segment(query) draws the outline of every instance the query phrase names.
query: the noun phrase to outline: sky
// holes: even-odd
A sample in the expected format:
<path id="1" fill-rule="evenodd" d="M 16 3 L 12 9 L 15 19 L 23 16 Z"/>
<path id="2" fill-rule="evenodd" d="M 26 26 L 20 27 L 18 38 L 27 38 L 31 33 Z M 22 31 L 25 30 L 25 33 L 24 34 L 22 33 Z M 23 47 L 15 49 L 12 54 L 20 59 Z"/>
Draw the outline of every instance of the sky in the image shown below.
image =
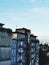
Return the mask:
<path id="1" fill-rule="evenodd" d="M 21 28 L 24 27 L 30 29 L 32 33 L 38 36 L 48 36 L 49 39 L 49 0 L 0 0 L 0 23 L 4 23 L 6 28 L 7 27 L 8 27 L 14 30 L 17 28 Z"/>

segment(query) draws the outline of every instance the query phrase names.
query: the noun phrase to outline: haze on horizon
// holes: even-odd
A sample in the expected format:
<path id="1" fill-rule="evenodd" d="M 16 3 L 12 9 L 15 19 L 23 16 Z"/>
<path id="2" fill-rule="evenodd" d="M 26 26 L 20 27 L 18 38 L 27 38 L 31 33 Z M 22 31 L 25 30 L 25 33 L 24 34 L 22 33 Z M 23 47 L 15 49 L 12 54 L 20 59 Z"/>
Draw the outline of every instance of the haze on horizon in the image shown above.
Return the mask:
<path id="1" fill-rule="evenodd" d="M 49 39 L 49 0 L 0 0 L 0 23 L 4 23 L 6 28 L 7 27 L 14 29 L 13 30 L 17 29 L 15 28 L 20 28 L 24 27 L 30 29 L 33 34 L 39 36 L 39 37 L 42 36 L 48 36 L 47 38 Z"/>

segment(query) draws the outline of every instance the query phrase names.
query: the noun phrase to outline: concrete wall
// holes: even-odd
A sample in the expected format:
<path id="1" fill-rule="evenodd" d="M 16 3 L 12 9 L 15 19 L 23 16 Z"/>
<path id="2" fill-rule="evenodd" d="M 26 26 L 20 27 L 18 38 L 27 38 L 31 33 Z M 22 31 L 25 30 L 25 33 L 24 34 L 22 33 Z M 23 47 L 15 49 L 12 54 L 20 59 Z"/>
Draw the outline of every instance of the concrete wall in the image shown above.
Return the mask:
<path id="1" fill-rule="evenodd" d="M 7 61 L 0 61 L 0 65 L 11 65 L 11 60 Z"/>
<path id="2" fill-rule="evenodd" d="M 9 47 L 11 46 L 11 37 L 10 39 L 8 35 L 7 37 L 0 37 L 0 47 L 6 47 L 4 46 Z"/>
<path id="3" fill-rule="evenodd" d="M 5 32 L 0 32 L 0 65 L 11 65 L 11 43 L 12 39 L 11 41 L 11 35 L 9 33 Z"/>
<path id="4" fill-rule="evenodd" d="M 4 47 L 0 48 L 0 53 L 1 51 L 0 57 L 1 55 L 0 60 L 9 60 L 11 57 L 11 48 L 2 48 Z"/>

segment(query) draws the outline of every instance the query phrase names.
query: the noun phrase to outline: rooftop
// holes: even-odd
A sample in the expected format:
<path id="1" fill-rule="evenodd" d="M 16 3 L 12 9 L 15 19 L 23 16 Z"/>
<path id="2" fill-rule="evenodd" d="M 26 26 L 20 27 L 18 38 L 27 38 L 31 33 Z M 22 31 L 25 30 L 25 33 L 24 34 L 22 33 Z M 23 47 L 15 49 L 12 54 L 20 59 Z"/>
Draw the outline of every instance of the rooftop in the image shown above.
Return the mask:
<path id="1" fill-rule="evenodd" d="M 29 36 L 36 37 L 38 37 L 32 34 Z"/>
<path id="2" fill-rule="evenodd" d="M 13 31 L 9 28 L 7 28 L 1 27 L 5 24 L 1 23 L 0 24 L 0 32 L 6 32 L 11 34 L 12 32 Z"/>
<path id="3" fill-rule="evenodd" d="M 26 28 L 18 28 L 20 29 L 16 29 L 16 33 L 17 32 L 23 33 L 30 32 L 30 30 Z"/>
<path id="4" fill-rule="evenodd" d="M 0 27 L 1 27 L 5 24 L 2 23 L 0 23 Z"/>

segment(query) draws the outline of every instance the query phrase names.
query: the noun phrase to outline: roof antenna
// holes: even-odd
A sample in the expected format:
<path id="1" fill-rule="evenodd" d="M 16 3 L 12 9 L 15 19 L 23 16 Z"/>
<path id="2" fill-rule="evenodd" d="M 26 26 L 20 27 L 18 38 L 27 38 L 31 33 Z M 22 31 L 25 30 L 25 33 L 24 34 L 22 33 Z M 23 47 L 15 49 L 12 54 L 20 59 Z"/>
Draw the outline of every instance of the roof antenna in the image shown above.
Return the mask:
<path id="1" fill-rule="evenodd" d="M 16 24 L 16 30 L 18 26 Z"/>

